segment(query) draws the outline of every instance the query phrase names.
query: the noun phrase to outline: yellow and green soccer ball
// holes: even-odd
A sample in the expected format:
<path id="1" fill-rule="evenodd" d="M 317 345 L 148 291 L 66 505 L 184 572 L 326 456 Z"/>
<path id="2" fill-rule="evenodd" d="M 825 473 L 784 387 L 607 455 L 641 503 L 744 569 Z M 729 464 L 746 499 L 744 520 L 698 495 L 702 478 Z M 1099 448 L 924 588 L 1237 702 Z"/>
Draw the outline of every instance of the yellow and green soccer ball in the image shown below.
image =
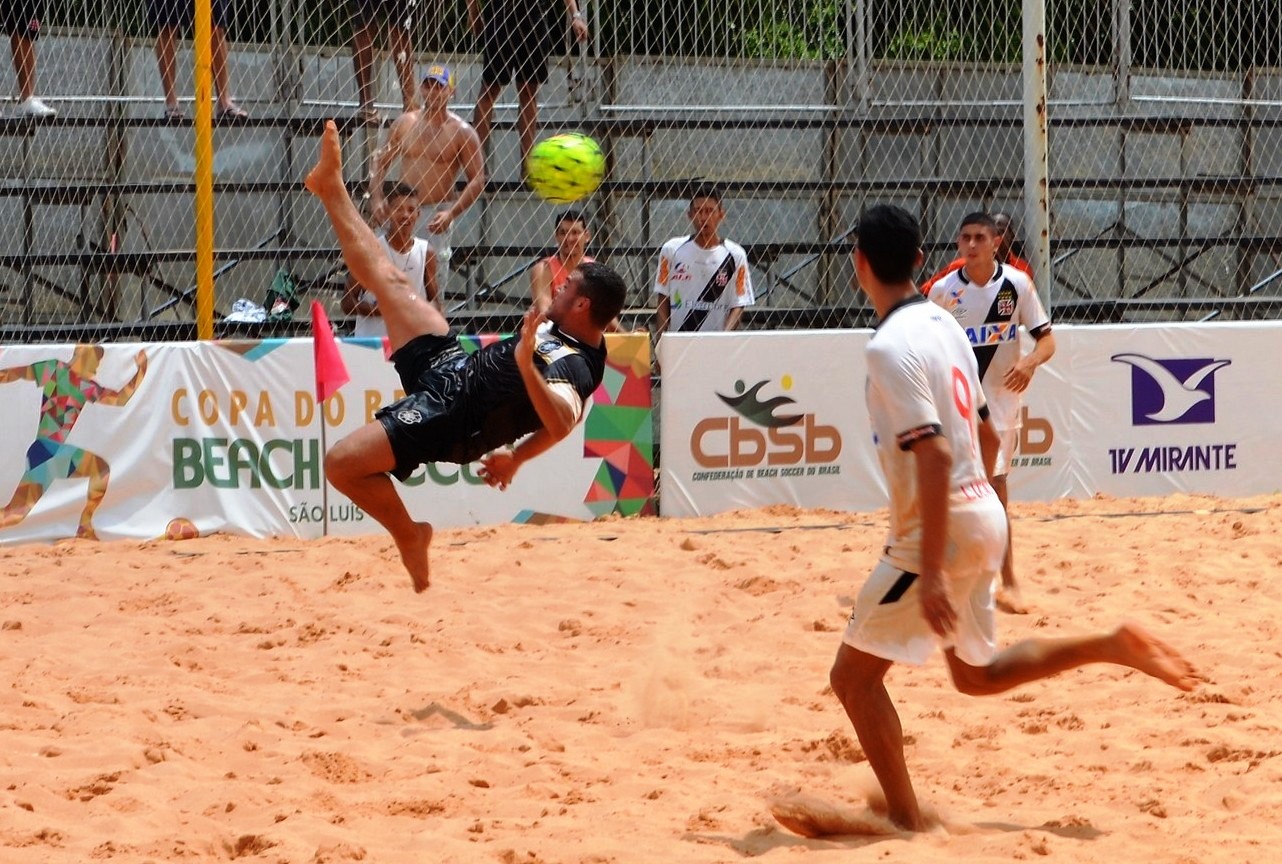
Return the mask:
<path id="1" fill-rule="evenodd" d="M 547 138 L 539 142 L 532 148 L 526 163 L 526 179 L 531 189 L 542 198 L 554 204 L 566 204 L 578 201 L 593 193 L 601 185 L 605 172 L 605 157 L 599 145 L 589 136 L 577 133 L 566 133 Z"/>

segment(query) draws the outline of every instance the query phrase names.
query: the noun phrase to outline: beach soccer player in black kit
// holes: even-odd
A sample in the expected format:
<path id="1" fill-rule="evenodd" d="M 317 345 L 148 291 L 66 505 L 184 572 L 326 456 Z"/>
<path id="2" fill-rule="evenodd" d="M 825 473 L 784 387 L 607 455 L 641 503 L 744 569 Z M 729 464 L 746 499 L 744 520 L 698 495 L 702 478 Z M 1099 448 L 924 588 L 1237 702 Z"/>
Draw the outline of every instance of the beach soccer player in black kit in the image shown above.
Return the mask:
<path id="1" fill-rule="evenodd" d="M 390 531 L 417 593 L 428 589 L 431 524 L 413 521 L 388 475 L 404 478 L 425 462 L 482 463 L 481 476 L 492 487 L 506 489 L 521 465 L 564 439 L 584 415 L 588 399 L 602 380 L 606 354 L 603 332 L 623 307 L 627 289 L 621 277 L 603 264 L 580 264 L 545 313 L 533 307 L 526 314 L 518 337 L 492 344 L 473 354 L 464 355 L 443 315 L 426 299 L 413 293 L 404 274 L 388 259 L 352 201 L 343 179 L 341 146 L 332 120 L 323 133 L 318 161 L 305 180 L 305 187 L 322 200 L 353 279 L 375 295 L 386 323 L 393 361 L 408 396 L 378 411 L 375 420 L 338 442 L 325 458 L 327 480 Z"/>

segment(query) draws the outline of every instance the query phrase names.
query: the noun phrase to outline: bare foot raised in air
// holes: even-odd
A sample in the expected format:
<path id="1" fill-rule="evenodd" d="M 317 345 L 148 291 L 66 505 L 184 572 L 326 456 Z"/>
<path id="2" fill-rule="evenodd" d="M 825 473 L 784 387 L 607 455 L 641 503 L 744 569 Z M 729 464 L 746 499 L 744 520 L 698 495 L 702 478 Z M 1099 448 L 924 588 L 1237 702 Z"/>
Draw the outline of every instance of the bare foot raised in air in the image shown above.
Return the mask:
<path id="1" fill-rule="evenodd" d="M 1119 627 L 1112 636 L 1113 646 L 1117 653 L 1117 662 L 1136 669 L 1184 691 L 1191 691 L 1205 678 L 1176 650 L 1136 625 L 1127 623 Z"/>
<path id="2" fill-rule="evenodd" d="M 416 530 L 413 535 L 404 539 L 395 538 L 402 562 L 409 573 L 416 593 L 421 593 L 427 590 L 430 584 L 429 571 L 429 549 L 434 530 L 429 522 L 414 523 Z"/>
<path id="3" fill-rule="evenodd" d="M 322 199 L 333 189 L 343 185 L 342 172 L 342 155 L 338 131 L 334 121 L 330 120 L 325 124 L 320 143 L 318 159 L 315 165 L 304 180 L 304 187 Z"/>

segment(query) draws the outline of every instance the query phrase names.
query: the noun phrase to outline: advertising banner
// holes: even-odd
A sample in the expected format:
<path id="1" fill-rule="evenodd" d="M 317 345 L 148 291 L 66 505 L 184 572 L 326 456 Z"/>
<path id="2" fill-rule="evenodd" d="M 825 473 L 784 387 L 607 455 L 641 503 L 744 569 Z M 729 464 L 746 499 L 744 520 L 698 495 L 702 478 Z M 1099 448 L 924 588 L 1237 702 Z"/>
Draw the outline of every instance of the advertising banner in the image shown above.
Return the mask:
<path id="1" fill-rule="evenodd" d="M 349 339 L 338 344 L 352 379 L 321 407 L 315 400 L 311 340 L 3 347 L 0 356 L 0 544 L 78 536 L 148 538 L 230 532 L 259 536 L 375 533 L 380 527 L 342 495 L 323 485 L 323 453 L 401 394 L 381 341 Z M 1024 401 L 1023 425 L 1008 481 L 1013 500 L 1042 500 L 1101 493 L 1129 496 L 1195 492 L 1239 497 L 1282 488 L 1282 466 L 1270 457 L 1282 423 L 1270 408 L 1282 398 L 1282 374 L 1271 360 L 1282 325 L 1266 323 L 1057 327 L 1057 355 L 1038 371 Z M 863 511 L 885 507 L 885 492 L 871 439 L 864 401 L 864 350 L 871 331 L 667 334 L 661 342 L 662 514 L 685 517 L 775 504 Z M 443 526 L 592 518 L 606 513 L 649 513 L 655 504 L 649 340 L 645 334 L 610 334 L 608 370 L 582 424 L 553 450 L 524 466 L 506 493 L 485 487 L 474 465 L 429 464 L 398 488 L 412 516 Z M 464 339 L 470 351 L 497 337 Z"/>
<path id="2" fill-rule="evenodd" d="M 1276 458 L 1277 441 L 1282 440 L 1282 415 L 1275 408 L 1282 396 L 1282 380 L 1277 362 L 1277 343 L 1282 330 L 1275 322 L 1190 325 L 1100 326 L 1076 334 L 1073 364 L 1075 390 L 1072 450 L 1090 489 L 1113 495 L 1158 495 L 1181 492 L 1242 496 L 1275 492 L 1282 486 L 1282 465 Z"/>
<path id="3" fill-rule="evenodd" d="M 1011 461 L 1007 480 L 1010 499 L 1018 501 L 1045 501 L 1065 497 L 1081 497 L 1091 494 L 1074 461 L 1071 446 L 1072 408 L 1076 392 L 1073 383 L 1079 379 L 1074 366 L 1076 340 L 1083 330 L 1055 327 L 1054 332 L 1057 349 L 1052 361 L 1038 368 L 1029 387 L 1023 395 L 1020 430 L 1015 454 Z M 1032 349 L 1032 339 L 1025 334 L 1025 354 Z"/>
<path id="4" fill-rule="evenodd" d="M 0 349 L 0 499 L 0 544 L 78 536 L 148 538 L 228 532 L 255 536 L 375 533 L 382 528 L 343 496 L 322 483 L 324 450 L 372 419 L 376 409 L 402 395 L 381 341 L 351 339 L 338 342 L 352 380 L 321 406 L 316 401 L 311 339 L 133 345 L 13 346 Z M 510 488 L 502 493 L 485 486 L 474 465 L 428 464 L 398 488 L 412 516 L 443 526 L 562 519 L 589 519 L 611 512 L 634 514 L 653 507 L 653 461 L 649 339 L 646 335 L 610 334 L 607 373 L 581 424 L 552 450 L 522 467 Z M 476 350 L 496 337 L 464 337 L 465 349 Z"/>
<path id="5" fill-rule="evenodd" d="M 1029 501 L 1094 495 L 1145 496 L 1190 492 L 1236 497 L 1269 493 L 1282 489 L 1282 463 L 1269 457 L 1282 432 L 1282 416 L 1271 407 L 1282 401 L 1282 373 L 1272 360 L 1282 328 L 1277 322 L 1213 324 L 1055 327 L 1057 353 L 1038 370 L 1024 398 L 1021 429 L 1008 480 L 1011 499 Z M 862 355 L 871 331 L 824 331 L 807 333 L 668 334 L 659 345 L 664 384 L 661 402 L 661 511 L 666 515 L 701 515 L 773 503 L 867 511 L 886 506 L 883 484 L 875 460 L 863 397 L 865 369 Z"/>
<path id="6" fill-rule="evenodd" d="M 666 334 L 658 346 L 662 372 L 660 510 L 666 516 L 700 515 L 775 504 L 855 510 L 874 509 L 885 504 L 885 492 L 872 444 L 865 410 L 863 349 L 869 334 L 849 331 Z"/>

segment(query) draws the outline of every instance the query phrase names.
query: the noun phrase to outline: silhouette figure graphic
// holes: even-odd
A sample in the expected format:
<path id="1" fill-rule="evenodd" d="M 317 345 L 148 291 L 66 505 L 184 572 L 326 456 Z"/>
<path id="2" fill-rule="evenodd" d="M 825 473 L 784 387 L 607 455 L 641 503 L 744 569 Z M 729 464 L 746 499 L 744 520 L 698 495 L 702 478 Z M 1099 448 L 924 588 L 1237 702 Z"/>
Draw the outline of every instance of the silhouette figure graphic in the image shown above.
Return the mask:
<path id="1" fill-rule="evenodd" d="M 78 526 L 77 537 L 97 539 L 91 520 L 106 494 L 110 471 L 108 463 L 101 457 L 66 442 L 84 407 L 91 402 L 117 407 L 124 406 L 134 394 L 146 374 L 147 360 L 145 352 L 139 351 L 136 357 L 137 372 L 119 391 L 106 389 L 93 380 L 104 353 L 100 345 L 78 345 L 70 361 L 50 360 L 38 361 L 29 365 L 0 369 L 0 384 L 26 380 L 34 382 L 42 391 L 41 414 L 36 438 L 26 452 L 27 467 L 10 501 L 0 512 L 0 530 L 22 522 L 51 485 L 59 479 L 83 477 L 88 479 L 88 493 Z"/>

